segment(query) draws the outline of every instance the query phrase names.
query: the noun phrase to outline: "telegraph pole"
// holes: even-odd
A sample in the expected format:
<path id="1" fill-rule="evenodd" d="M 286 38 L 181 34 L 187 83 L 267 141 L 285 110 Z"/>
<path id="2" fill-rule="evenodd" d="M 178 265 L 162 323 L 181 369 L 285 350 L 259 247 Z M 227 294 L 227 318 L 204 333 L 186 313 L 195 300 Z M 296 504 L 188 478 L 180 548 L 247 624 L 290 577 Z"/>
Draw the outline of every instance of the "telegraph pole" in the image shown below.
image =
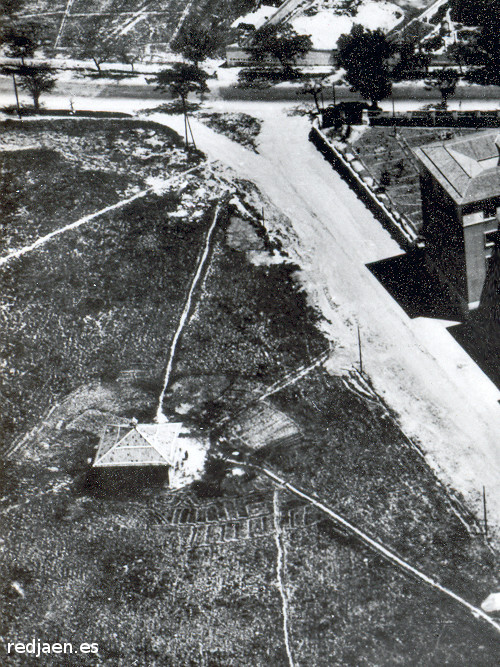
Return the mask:
<path id="1" fill-rule="evenodd" d="M 20 120 L 22 118 L 21 115 L 20 105 L 19 100 L 17 84 L 14 71 L 12 71 L 12 73 L 13 85 L 15 94 L 17 111 Z"/>
<path id="2" fill-rule="evenodd" d="M 358 324 L 358 339 L 359 357 L 360 373 L 363 374 L 363 368 L 362 349 L 361 339 L 360 332 L 360 328 Z"/>

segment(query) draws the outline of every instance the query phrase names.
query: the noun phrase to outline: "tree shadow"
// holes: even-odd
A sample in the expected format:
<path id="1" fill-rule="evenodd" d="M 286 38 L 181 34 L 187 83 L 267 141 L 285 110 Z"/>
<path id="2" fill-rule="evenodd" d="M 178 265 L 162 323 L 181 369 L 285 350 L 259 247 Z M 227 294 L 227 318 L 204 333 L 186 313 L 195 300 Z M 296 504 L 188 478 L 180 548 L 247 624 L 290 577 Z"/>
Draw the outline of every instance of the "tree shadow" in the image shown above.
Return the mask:
<path id="1" fill-rule="evenodd" d="M 424 260 L 424 252 L 420 250 L 413 250 L 411 252 L 368 264 L 367 267 L 371 272 L 403 309 L 410 318 L 424 317 L 456 321 L 463 319 L 463 315 L 457 303 L 454 302 L 445 286 L 441 284 L 437 278 L 429 273 Z"/>

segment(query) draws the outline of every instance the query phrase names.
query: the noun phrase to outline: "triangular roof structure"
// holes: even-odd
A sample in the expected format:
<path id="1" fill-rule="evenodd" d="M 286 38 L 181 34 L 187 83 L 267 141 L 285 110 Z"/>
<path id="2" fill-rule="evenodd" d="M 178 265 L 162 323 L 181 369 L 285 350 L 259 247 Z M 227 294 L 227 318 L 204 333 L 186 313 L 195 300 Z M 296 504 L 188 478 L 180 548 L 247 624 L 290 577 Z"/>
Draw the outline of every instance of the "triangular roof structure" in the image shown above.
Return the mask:
<path id="1" fill-rule="evenodd" d="M 447 141 L 435 142 L 413 150 L 415 155 L 449 194 L 455 202 L 461 205 L 500 196 L 500 173 L 499 156 L 500 148 L 499 129 L 481 132 Z"/>
<path id="2" fill-rule="evenodd" d="M 143 466 L 174 466 L 178 459 L 178 455 L 181 448 L 179 441 L 179 434 L 182 428 L 182 424 L 169 422 L 158 424 L 148 424 L 106 425 L 94 461 L 94 467 Z"/>

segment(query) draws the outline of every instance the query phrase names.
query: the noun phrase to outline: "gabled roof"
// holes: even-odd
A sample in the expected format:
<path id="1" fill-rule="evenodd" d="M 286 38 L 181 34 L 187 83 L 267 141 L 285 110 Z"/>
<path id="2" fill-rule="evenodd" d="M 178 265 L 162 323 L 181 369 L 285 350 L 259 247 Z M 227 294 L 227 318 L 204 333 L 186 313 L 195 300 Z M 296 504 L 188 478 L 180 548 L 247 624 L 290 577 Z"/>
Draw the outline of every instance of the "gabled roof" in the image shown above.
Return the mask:
<path id="1" fill-rule="evenodd" d="M 499 164 L 500 142 L 500 132 L 497 128 L 446 141 L 435 142 L 413 150 L 415 155 L 420 161 L 432 174 L 457 204 L 461 205 L 500 196 L 500 168 Z"/>
<path id="2" fill-rule="evenodd" d="M 139 466 L 173 466 L 176 461 L 179 447 L 178 439 L 182 423 L 163 423 L 158 424 L 106 425 L 94 461 L 94 467 Z"/>

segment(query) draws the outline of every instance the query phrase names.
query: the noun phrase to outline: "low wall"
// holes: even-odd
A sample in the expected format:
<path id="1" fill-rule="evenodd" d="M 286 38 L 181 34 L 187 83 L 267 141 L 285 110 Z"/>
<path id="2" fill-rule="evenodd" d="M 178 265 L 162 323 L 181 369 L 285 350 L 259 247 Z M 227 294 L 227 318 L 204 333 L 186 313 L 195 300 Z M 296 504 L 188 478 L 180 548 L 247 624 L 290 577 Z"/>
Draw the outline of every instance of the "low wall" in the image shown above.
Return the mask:
<path id="1" fill-rule="evenodd" d="M 262 64 L 279 64 L 278 60 L 269 56 L 259 61 L 255 60 L 251 52 L 240 46 L 236 45 L 230 45 L 226 47 L 226 59 L 228 67 L 241 66 L 262 66 Z M 299 56 L 289 64 L 300 66 L 329 66 L 334 64 L 333 50 L 312 49 L 303 56 Z"/>
<path id="2" fill-rule="evenodd" d="M 417 235 L 407 220 L 396 211 L 391 209 L 375 192 L 373 186 L 373 180 L 354 155 L 351 160 L 333 145 L 315 123 L 312 127 L 309 136 L 311 141 L 327 160 L 345 179 L 365 204 L 404 250 L 410 249 L 413 245 Z"/>
<path id="3" fill-rule="evenodd" d="M 430 127 L 454 127 L 477 128 L 500 127 L 500 110 L 492 111 L 432 111 L 418 111 L 392 114 L 388 112 L 381 112 L 374 114 L 369 112 L 368 116 L 369 124 L 375 126 Z"/>

